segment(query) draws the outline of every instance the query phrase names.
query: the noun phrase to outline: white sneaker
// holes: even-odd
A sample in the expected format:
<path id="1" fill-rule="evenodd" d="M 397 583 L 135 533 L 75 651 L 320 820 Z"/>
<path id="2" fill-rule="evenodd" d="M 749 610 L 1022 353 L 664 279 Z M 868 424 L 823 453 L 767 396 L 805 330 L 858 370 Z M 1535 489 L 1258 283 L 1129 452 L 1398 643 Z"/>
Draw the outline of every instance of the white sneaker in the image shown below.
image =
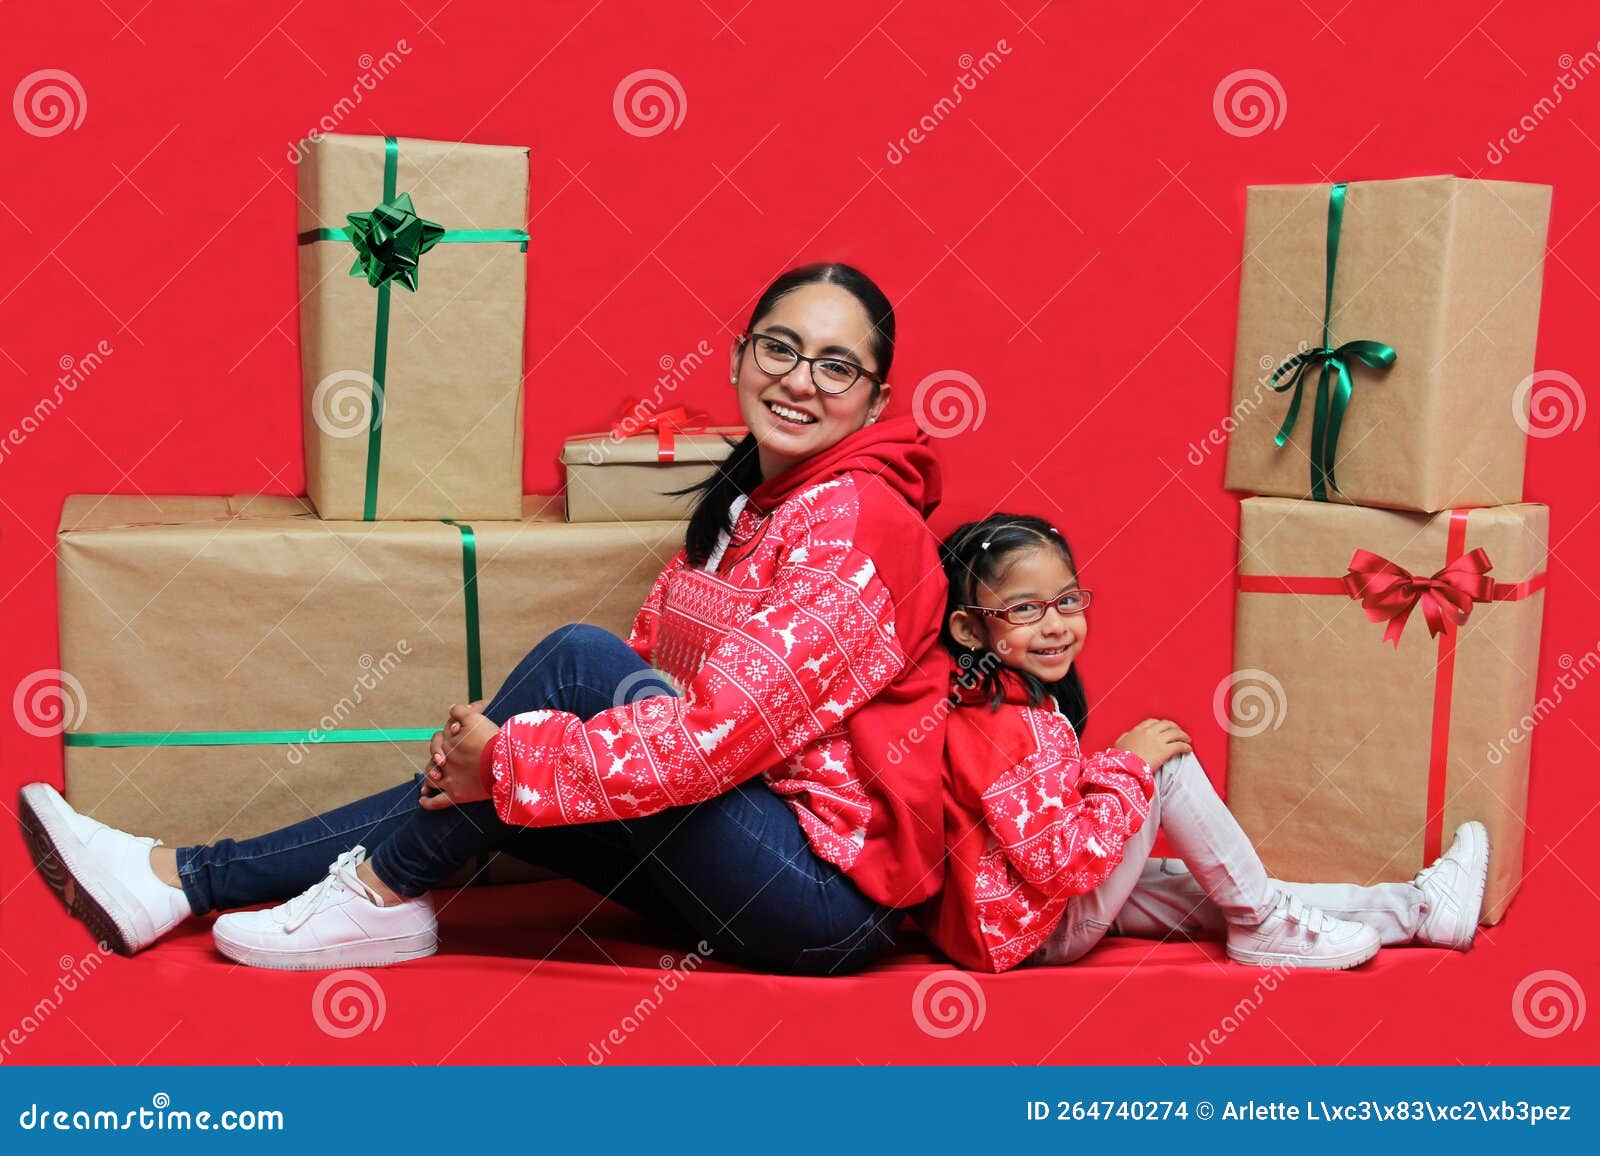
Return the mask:
<path id="1" fill-rule="evenodd" d="M 1481 822 L 1471 821 L 1460 826 L 1451 847 L 1437 860 L 1414 877 L 1413 884 L 1424 892 L 1423 919 L 1413 942 L 1419 945 L 1465 950 L 1472 944 L 1481 914 L 1490 857 L 1490 842 L 1486 828 Z"/>
<path id="2" fill-rule="evenodd" d="M 1371 959 L 1380 948 L 1380 937 L 1376 931 L 1364 924 L 1336 918 L 1281 891 L 1278 904 L 1262 923 L 1254 927 L 1228 926 L 1226 952 L 1235 962 L 1260 967 L 1301 967 L 1339 970 L 1354 967 Z"/>
<path id="3" fill-rule="evenodd" d="M 134 836 L 77 813 L 53 787 L 39 782 L 23 786 L 20 793 L 20 818 L 27 844 L 43 878 L 60 897 L 71 915 L 84 923 L 98 940 L 122 955 L 131 955 L 155 942 L 193 913 L 184 892 L 163 882 L 150 867 L 150 849 L 161 844 L 157 839 Z"/>
<path id="4" fill-rule="evenodd" d="M 378 967 L 435 954 L 438 943 L 434 904 L 429 894 L 384 907 L 377 894 L 357 877 L 357 868 L 368 858 L 364 847 L 358 846 L 343 854 L 330 866 L 327 877 L 287 903 L 269 909 L 223 914 L 214 925 L 214 941 L 221 954 L 247 966 L 291 970 L 311 970 L 350 967 Z"/>

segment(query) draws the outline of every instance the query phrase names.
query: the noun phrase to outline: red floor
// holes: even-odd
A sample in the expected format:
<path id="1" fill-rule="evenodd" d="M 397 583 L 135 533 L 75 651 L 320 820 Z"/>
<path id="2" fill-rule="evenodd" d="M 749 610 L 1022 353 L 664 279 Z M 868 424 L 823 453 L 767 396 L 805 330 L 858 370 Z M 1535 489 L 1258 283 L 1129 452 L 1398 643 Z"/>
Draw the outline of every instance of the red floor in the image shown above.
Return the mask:
<path id="1" fill-rule="evenodd" d="M 1596 960 L 1592 940 L 1565 947 L 1541 932 L 1538 910 L 1561 899 L 1571 879 L 1553 859 L 1535 867 L 1506 924 L 1485 931 L 1469 955 L 1417 949 L 1390 951 L 1354 973 L 1289 975 L 1283 980 L 1224 962 L 1217 945 L 1113 940 L 1076 967 L 934 980 L 918 1002 L 919 985 L 942 968 L 918 940 L 866 976 L 799 980 L 737 972 L 713 962 L 669 972 L 660 967 L 665 951 L 639 919 L 563 881 L 445 893 L 444 952 L 427 960 L 356 978 L 347 973 L 317 1001 L 326 973 L 271 973 L 233 967 L 213 952 L 207 924 L 199 923 L 136 959 L 96 958 L 84 930 L 68 919 L 40 881 L 7 872 L 1 969 L 7 976 L 0 1020 L 0 1059 L 7 1063 L 172 1064 L 207 1063 L 753 1063 L 1054 1063 L 1570 1063 L 1596 1060 L 1594 1023 L 1540 1039 L 1519 1027 L 1512 1001 L 1519 983 L 1539 968 L 1563 970 L 1593 992 Z M 958 1032 L 963 1006 L 983 1011 Z M 1526 1022 L 1539 1031 L 1539 999 Z"/>

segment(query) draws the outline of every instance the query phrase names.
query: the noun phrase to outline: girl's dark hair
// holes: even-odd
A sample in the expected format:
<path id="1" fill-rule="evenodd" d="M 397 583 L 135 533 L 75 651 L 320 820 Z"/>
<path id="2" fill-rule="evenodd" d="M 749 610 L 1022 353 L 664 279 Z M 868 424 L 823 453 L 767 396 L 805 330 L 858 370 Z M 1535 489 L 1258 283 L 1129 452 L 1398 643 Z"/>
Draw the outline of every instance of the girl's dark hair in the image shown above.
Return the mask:
<path id="1" fill-rule="evenodd" d="M 1033 516 L 996 513 L 982 520 L 961 525 L 940 544 L 940 559 L 949 582 L 949 596 L 940 639 L 964 672 L 961 677 L 990 697 L 991 709 L 997 709 L 1003 700 L 998 658 L 985 650 L 965 647 L 952 636 L 949 623 L 952 613 L 977 602 L 979 585 L 995 585 L 1018 551 L 1043 547 L 1056 550 L 1073 574 L 1079 573 L 1068 542 L 1050 523 Z M 1088 705 L 1082 680 L 1075 663 L 1059 681 L 1047 684 L 1027 671 L 1017 670 L 1027 690 L 1031 706 L 1041 706 L 1046 695 L 1052 696 L 1081 738 L 1086 727 Z"/>
<path id="2" fill-rule="evenodd" d="M 710 556 L 722 531 L 731 531 L 730 507 L 738 495 L 751 493 L 762 481 L 755 435 L 750 434 L 736 443 L 728 439 L 732 451 L 713 475 L 703 482 L 673 493 L 681 495 L 699 493 L 687 527 L 685 546 L 688 562 L 701 567 Z M 835 284 L 850 293 L 862 305 L 872 325 L 871 351 L 878 377 L 887 377 L 894 356 L 895 322 L 892 305 L 878 286 L 860 270 L 843 263 L 815 263 L 792 269 L 778 277 L 757 300 L 745 332 L 753 331 L 759 322 L 775 308 L 780 299 L 796 289 L 813 284 Z M 871 395 L 875 399 L 881 386 L 875 381 L 871 383 Z"/>

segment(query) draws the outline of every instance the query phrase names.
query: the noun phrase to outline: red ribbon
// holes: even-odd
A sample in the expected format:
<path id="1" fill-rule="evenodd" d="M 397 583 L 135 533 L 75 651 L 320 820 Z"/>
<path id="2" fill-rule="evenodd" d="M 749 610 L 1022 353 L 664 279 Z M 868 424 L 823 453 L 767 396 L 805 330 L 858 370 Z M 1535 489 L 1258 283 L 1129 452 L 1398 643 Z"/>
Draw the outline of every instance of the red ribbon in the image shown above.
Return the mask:
<path id="1" fill-rule="evenodd" d="M 630 398 L 622 404 L 620 414 L 609 431 L 578 436 L 578 440 L 601 437 L 619 440 L 653 431 L 657 439 L 657 460 L 666 464 L 676 460 L 676 434 L 732 434 L 742 436 L 747 432 L 743 426 L 713 426 L 706 414 L 680 406 L 646 412 L 644 402 Z"/>
<path id="2" fill-rule="evenodd" d="M 1362 549 L 1354 551 L 1347 574 L 1338 578 L 1238 574 L 1238 591 L 1310 594 L 1341 594 L 1359 600 L 1371 622 L 1388 622 L 1383 638 L 1396 646 L 1409 614 L 1420 604 L 1432 638 L 1439 639 L 1432 718 L 1423 864 L 1432 863 L 1441 853 L 1455 653 L 1456 629 L 1466 622 L 1474 602 L 1523 600 L 1545 587 L 1546 571 L 1519 583 L 1499 583 L 1487 577 L 1492 564 L 1482 547 L 1466 552 L 1465 543 L 1469 509 L 1450 510 L 1445 565 L 1428 578 L 1419 578 L 1381 556 Z"/>

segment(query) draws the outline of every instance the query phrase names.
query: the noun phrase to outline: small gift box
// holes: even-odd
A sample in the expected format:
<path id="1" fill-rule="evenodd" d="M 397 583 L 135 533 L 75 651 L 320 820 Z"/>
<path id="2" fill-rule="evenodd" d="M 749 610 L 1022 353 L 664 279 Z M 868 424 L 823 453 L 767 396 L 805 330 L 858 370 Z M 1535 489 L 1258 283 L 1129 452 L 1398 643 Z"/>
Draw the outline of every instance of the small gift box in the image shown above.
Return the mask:
<path id="1" fill-rule="evenodd" d="M 1230 490 L 1434 512 L 1453 507 L 1499 505 L 1521 501 L 1531 382 L 1551 192 L 1548 186 L 1444 177 L 1249 188 L 1225 484 Z"/>
<path id="2" fill-rule="evenodd" d="M 1493 847 L 1482 921 L 1498 922 L 1521 882 L 1532 707 L 1543 604 L 1549 511 L 1539 504 L 1451 510 L 1433 516 L 1279 498 L 1251 498 L 1242 503 L 1227 792 L 1229 804 L 1275 877 L 1301 881 L 1362 883 L 1408 879 L 1440 854 L 1461 822 L 1481 820 Z"/>
<path id="3" fill-rule="evenodd" d="M 695 496 L 671 493 L 697 484 L 710 477 L 748 430 L 741 426 L 713 426 L 703 414 L 691 413 L 682 407 L 650 411 L 630 401 L 610 431 L 578 435 L 565 441 L 560 459 L 565 468 L 567 520 L 574 522 L 677 520 L 689 517 Z"/>
<path id="4" fill-rule="evenodd" d="M 66 500 L 58 540 L 67 795 L 75 807 L 106 823 L 181 844 L 252 835 L 295 822 L 405 780 L 426 765 L 427 744 L 451 704 L 490 697 L 532 646 L 565 622 L 587 621 L 625 637 L 656 576 L 683 543 L 681 524 L 569 526 L 555 496 L 527 497 L 524 519 L 481 521 L 320 521 L 304 500 L 284 497 L 78 496 Z"/>
<path id="5" fill-rule="evenodd" d="M 523 457 L 522 390 L 526 281 L 528 149 L 389 137 L 328 135 L 311 144 L 298 173 L 303 399 L 308 491 L 320 516 L 333 519 L 519 518 L 521 510 Z"/>

